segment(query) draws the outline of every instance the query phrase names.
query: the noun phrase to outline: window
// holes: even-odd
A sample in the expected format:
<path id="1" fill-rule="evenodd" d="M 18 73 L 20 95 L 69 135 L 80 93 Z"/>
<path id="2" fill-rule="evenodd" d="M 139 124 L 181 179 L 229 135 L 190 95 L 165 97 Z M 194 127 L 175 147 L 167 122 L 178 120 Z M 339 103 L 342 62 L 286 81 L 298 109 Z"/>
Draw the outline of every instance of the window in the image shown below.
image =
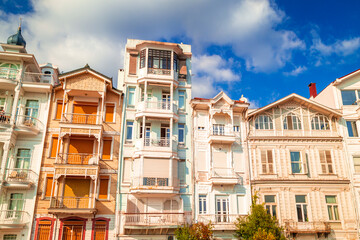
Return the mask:
<path id="1" fill-rule="evenodd" d="M 131 121 L 127 121 L 126 124 L 126 142 L 128 143 L 132 143 L 133 127 L 133 122 Z"/>
<path id="2" fill-rule="evenodd" d="M 262 172 L 264 174 L 272 174 L 274 173 L 273 164 L 273 157 L 272 150 L 262 150 L 261 153 Z"/>
<path id="3" fill-rule="evenodd" d="M 342 97 L 343 105 L 356 105 L 357 100 L 360 98 L 360 91 L 358 90 L 342 90 L 341 93 Z"/>
<path id="4" fill-rule="evenodd" d="M 112 156 L 112 138 L 110 137 L 106 138 L 103 139 L 103 144 L 102 159 L 105 160 L 110 160 Z"/>
<path id="5" fill-rule="evenodd" d="M 58 100 L 56 103 L 56 111 L 55 120 L 60 120 L 62 115 L 63 100 L 62 102 L 62 100 Z"/>
<path id="6" fill-rule="evenodd" d="M 0 111 L 4 111 L 5 113 L 5 98 L 0 98 Z"/>
<path id="7" fill-rule="evenodd" d="M 149 89 L 147 91 L 147 101 L 150 102 L 152 98 L 152 91 L 153 90 Z M 144 96 L 145 94 L 143 93 L 145 93 L 143 89 L 142 88 L 141 95 L 141 101 L 145 101 L 144 100 L 145 97 Z"/>
<path id="8" fill-rule="evenodd" d="M 207 214 L 207 196 L 205 195 L 199 195 L 199 214 Z"/>
<path id="9" fill-rule="evenodd" d="M 264 198 L 265 203 L 265 207 L 268 213 L 272 216 L 276 218 L 277 217 L 276 210 L 276 200 L 275 195 L 265 195 Z"/>
<path id="10" fill-rule="evenodd" d="M 45 192 L 44 190 L 45 194 L 44 197 L 46 198 L 50 198 L 51 196 L 52 189 L 53 179 L 53 175 L 51 174 L 47 174 L 45 181 Z M 54 197 L 54 192 L 53 195 Z"/>
<path id="11" fill-rule="evenodd" d="M 52 140 L 51 145 L 50 158 L 56 158 L 58 143 L 58 135 L 52 135 L 51 142 Z"/>
<path id="12" fill-rule="evenodd" d="M 180 183 L 181 184 L 185 184 L 186 182 L 186 161 L 183 159 L 181 159 L 178 163 L 178 176 Z"/>
<path id="13" fill-rule="evenodd" d="M 178 138 L 179 144 L 184 144 L 185 142 L 185 125 L 183 124 L 178 124 Z"/>
<path id="14" fill-rule="evenodd" d="M 17 169 L 29 169 L 30 165 L 30 149 L 21 149 L 19 148 L 17 152 L 16 162 L 15 167 Z"/>
<path id="15" fill-rule="evenodd" d="M 324 174 L 333 174 L 332 161 L 331 154 L 332 153 L 328 150 L 324 151 L 321 151 L 319 152 L 320 156 L 320 161 L 323 175 Z"/>
<path id="16" fill-rule="evenodd" d="M 28 117 L 24 118 L 24 124 L 29 125 L 34 125 L 36 120 L 35 120 L 38 116 L 39 107 L 39 103 L 38 100 L 28 100 L 26 101 L 25 110 L 25 115 Z"/>
<path id="17" fill-rule="evenodd" d="M 131 87 L 129 89 L 128 101 L 128 105 L 129 107 L 133 107 L 135 104 L 135 88 Z"/>
<path id="18" fill-rule="evenodd" d="M 240 126 L 236 125 L 237 126 L 233 126 L 233 128 L 234 132 L 240 132 Z"/>
<path id="19" fill-rule="evenodd" d="M 358 133 L 356 123 L 356 121 L 346 121 L 346 123 L 348 131 L 348 136 L 351 137 L 358 137 Z"/>
<path id="20" fill-rule="evenodd" d="M 146 54 L 146 49 L 142 49 L 144 50 L 141 50 L 140 55 L 140 69 L 145 67 L 145 62 L 146 58 L 145 60 Z"/>
<path id="21" fill-rule="evenodd" d="M 354 172 L 356 173 L 360 173 L 360 156 L 353 156 L 354 168 Z"/>
<path id="22" fill-rule="evenodd" d="M 109 185 L 110 181 L 109 176 L 100 176 L 99 191 L 98 195 L 98 199 L 103 200 L 108 200 L 109 196 Z"/>
<path id="23" fill-rule="evenodd" d="M 216 196 L 216 222 L 229 222 L 229 200 L 228 196 Z"/>
<path id="24" fill-rule="evenodd" d="M 198 130 L 202 131 L 205 130 L 205 127 L 201 126 L 198 126 Z"/>
<path id="25" fill-rule="evenodd" d="M 213 135 L 225 135 L 225 125 L 223 124 L 213 124 Z"/>
<path id="26" fill-rule="evenodd" d="M 291 130 L 301 130 L 301 124 L 300 120 L 295 114 L 291 113 L 284 118 L 284 129 Z"/>
<path id="27" fill-rule="evenodd" d="M 108 103 L 106 105 L 105 111 L 106 109 L 105 118 L 105 122 L 114 122 L 115 118 L 114 120 L 115 113 L 114 115 L 115 106 L 114 104 Z"/>
<path id="28" fill-rule="evenodd" d="M 51 234 L 51 230 L 52 222 L 48 220 L 40 220 L 38 224 L 38 230 L 36 234 L 36 240 L 40 240 L 51 239 L 50 232 Z"/>
<path id="29" fill-rule="evenodd" d="M 9 212 L 8 210 L 6 217 L 9 218 L 20 218 L 21 216 L 21 212 L 23 209 L 24 201 L 23 194 L 21 193 L 11 193 L 10 196 L 8 207 Z"/>
<path id="30" fill-rule="evenodd" d="M 304 195 L 297 195 L 295 196 L 296 204 L 296 208 L 298 220 L 298 222 L 308 222 L 308 215 L 307 211 L 306 196 Z"/>
<path id="31" fill-rule="evenodd" d="M 291 161 L 291 165 L 292 173 L 305 173 L 305 165 L 302 160 L 300 152 L 290 152 Z"/>
<path id="32" fill-rule="evenodd" d="M 163 69 L 171 69 L 171 51 L 163 50 L 149 49 L 148 63 L 148 67 L 150 68 Z"/>
<path id="33" fill-rule="evenodd" d="M 258 129 L 263 129 L 268 130 L 273 129 L 273 123 L 271 117 L 270 117 L 266 115 L 261 115 L 257 117 L 255 121 L 255 128 Z"/>
<path id="34" fill-rule="evenodd" d="M 3 236 L 3 240 L 17 240 L 17 235 L 15 234 L 6 234 Z"/>
<path id="35" fill-rule="evenodd" d="M 325 116 L 321 115 L 317 115 L 313 117 L 311 122 L 312 130 L 329 130 L 329 122 L 327 118 Z"/>
<path id="36" fill-rule="evenodd" d="M 96 220 L 93 227 L 94 233 L 93 239 L 96 240 L 106 240 L 107 238 L 107 231 L 108 225 L 107 221 L 103 220 Z"/>
<path id="37" fill-rule="evenodd" d="M 325 196 L 327 207 L 328 212 L 329 220 L 339 220 L 338 206 L 336 200 L 336 196 Z"/>
<path id="38" fill-rule="evenodd" d="M 185 108 L 185 91 L 179 91 L 179 109 L 180 109 L 184 110 Z"/>
<path id="39" fill-rule="evenodd" d="M 179 68 L 178 70 L 178 57 L 176 53 L 174 51 L 173 56 L 173 70 L 176 72 L 178 72 Z"/>

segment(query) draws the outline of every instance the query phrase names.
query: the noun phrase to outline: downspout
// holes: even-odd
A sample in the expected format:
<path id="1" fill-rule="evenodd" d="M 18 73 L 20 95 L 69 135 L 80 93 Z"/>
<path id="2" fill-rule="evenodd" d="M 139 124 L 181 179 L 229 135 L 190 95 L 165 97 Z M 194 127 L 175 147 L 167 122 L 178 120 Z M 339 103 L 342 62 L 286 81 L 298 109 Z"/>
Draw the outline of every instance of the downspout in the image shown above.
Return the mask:
<path id="1" fill-rule="evenodd" d="M 127 105 L 126 94 L 123 93 L 122 92 L 123 100 L 122 118 L 121 125 L 122 123 L 121 130 L 120 149 L 120 153 L 118 167 L 118 177 L 117 181 L 116 200 L 116 206 L 115 210 L 116 218 L 115 226 L 116 230 L 116 238 L 120 240 L 119 231 L 121 220 L 120 214 L 118 214 L 120 207 L 122 203 L 119 201 L 121 200 L 120 195 L 122 174 L 123 158 L 123 145 L 125 132 L 125 127 L 126 111 Z M 127 87 L 126 89 L 126 93 L 127 93 Z"/>
<path id="2" fill-rule="evenodd" d="M 192 146 L 191 152 L 192 160 L 191 162 L 192 174 L 191 178 L 193 183 L 193 212 L 192 214 L 193 222 L 197 222 L 195 221 L 196 213 L 196 193 L 196 189 L 195 170 L 195 166 L 194 162 L 195 156 L 194 131 L 195 131 L 194 126 L 194 110 L 192 107 L 191 123 L 192 127 L 191 136 L 191 148 Z"/>
<path id="3" fill-rule="evenodd" d="M 246 133 L 246 137 L 245 141 L 247 150 L 249 165 L 248 163 L 249 180 L 249 184 L 250 192 L 251 202 L 249 203 L 252 203 L 253 196 L 251 183 L 252 179 L 252 175 L 251 170 L 253 169 L 252 165 L 252 161 L 249 146 L 249 138 L 250 132 L 249 125 L 249 121 L 247 121 L 246 113 L 245 111 L 244 118 Z"/>

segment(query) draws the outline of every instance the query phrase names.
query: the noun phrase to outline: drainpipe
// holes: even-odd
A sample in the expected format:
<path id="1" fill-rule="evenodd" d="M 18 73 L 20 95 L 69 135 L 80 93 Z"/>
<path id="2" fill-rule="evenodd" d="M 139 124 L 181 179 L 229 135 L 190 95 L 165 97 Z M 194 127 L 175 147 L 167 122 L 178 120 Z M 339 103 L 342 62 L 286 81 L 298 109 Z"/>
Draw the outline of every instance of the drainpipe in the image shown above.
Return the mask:
<path id="1" fill-rule="evenodd" d="M 121 217 L 118 213 L 120 210 L 121 203 L 120 200 L 121 200 L 120 196 L 122 173 L 122 169 L 123 163 L 122 165 L 123 159 L 123 147 L 125 132 L 125 125 L 127 101 L 126 98 L 127 95 L 123 93 L 122 92 L 123 100 L 122 118 L 121 125 L 122 123 L 121 130 L 121 134 L 120 132 L 121 137 L 120 142 L 120 153 L 118 167 L 117 189 L 116 192 L 116 206 L 115 210 L 116 218 L 115 224 L 116 234 L 116 239 L 120 239 L 119 233 L 119 229 L 121 221 Z M 126 87 L 126 93 L 128 89 Z"/>
<path id="2" fill-rule="evenodd" d="M 192 161 L 190 161 L 192 170 L 192 174 L 191 178 L 193 185 L 193 207 L 192 214 L 193 222 L 196 222 L 196 218 L 195 220 L 196 214 L 196 190 L 195 171 L 195 163 L 194 165 L 195 154 L 194 133 L 195 129 L 194 128 L 194 110 L 192 107 L 191 124 L 191 130 L 192 128 L 191 135 L 191 151 Z"/>
<path id="3" fill-rule="evenodd" d="M 245 141 L 247 150 L 249 165 L 248 163 L 249 180 L 249 184 L 250 192 L 251 202 L 249 203 L 252 203 L 252 196 L 253 198 L 251 182 L 252 178 L 251 169 L 253 169 L 252 165 L 252 161 L 249 146 L 249 137 L 250 133 L 249 124 L 247 120 L 246 119 L 246 113 L 245 111 L 244 118 L 246 133 L 246 137 Z"/>

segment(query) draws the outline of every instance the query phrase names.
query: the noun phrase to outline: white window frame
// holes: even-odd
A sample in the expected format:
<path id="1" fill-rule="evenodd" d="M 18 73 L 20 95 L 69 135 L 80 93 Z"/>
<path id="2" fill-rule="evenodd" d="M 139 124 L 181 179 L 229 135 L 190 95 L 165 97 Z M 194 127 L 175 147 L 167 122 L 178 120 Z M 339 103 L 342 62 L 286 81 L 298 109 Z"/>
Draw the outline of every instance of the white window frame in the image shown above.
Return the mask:
<path id="1" fill-rule="evenodd" d="M 260 154 L 261 169 L 261 173 L 264 174 L 268 175 L 275 174 L 275 166 L 274 155 L 274 151 L 271 149 L 261 149 Z M 269 165 L 270 165 L 268 161 L 269 159 L 268 152 L 270 151 L 272 155 L 272 172 L 269 171 Z M 264 163 L 262 157 L 262 152 L 265 151 L 266 158 Z M 267 165 L 266 166 L 267 171 L 265 172 L 263 172 L 263 164 Z"/>
<path id="2" fill-rule="evenodd" d="M 30 149 L 30 158 L 29 169 L 33 168 L 32 167 L 32 163 L 34 151 L 34 146 L 17 146 L 16 145 L 15 150 L 13 157 L 13 161 L 11 161 L 12 163 L 12 168 L 16 168 L 15 167 L 17 160 L 17 154 L 19 149 Z"/>
<path id="3" fill-rule="evenodd" d="M 335 174 L 335 170 L 333 166 L 333 160 L 332 151 L 330 150 L 320 150 L 318 151 L 320 163 L 321 169 L 321 173 L 324 174 Z M 328 161 L 326 152 L 329 152 L 330 154 L 330 164 Z M 332 172 L 330 173 L 329 169 L 329 165 L 331 165 L 331 168 Z M 322 154 L 323 156 L 325 161 L 326 162 L 322 162 Z M 325 167 L 325 173 L 323 170 L 323 164 Z"/>
<path id="4" fill-rule="evenodd" d="M 125 144 L 131 144 L 133 143 L 134 135 L 134 121 L 130 120 L 126 120 L 125 124 L 126 124 L 125 140 Z M 127 134 L 128 136 L 128 123 L 129 123 L 132 122 L 131 129 L 132 129 L 131 132 L 131 138 L 132 139 L 128 138 Z"/>
<path id="5" fill-rule="evenodd" d="M 289 151 L 290 164 L 291 174 L 307 174 L 308 172 L 306 160 L 306 157 L 304 151 L 296 149 L 292 150 Z M 292 167 L 292 162 L 293 164 L 291 157 L 291 152 L 299 152 L 300 158 L 300 165 L 301 169 L 299 170 L 302 170 L 298 173 L 294 173 Z"/>
<path id="6" fill-rule="evenodd" d="M 178 91 L 179 105 L 179 110 L 185 111 L 186 107 L 186 91 L 184 90 L 180 90 Z M 184 106 L 180 108 L 180 96 L 183 96 L 184 100 Z M 183 93 L 183 95 L 181 94 L 179 93 Z"/>
<path id="7" fill-rule="evenodd" d="M 128 89 L 127 103 L 127 107 L 134 108 L 136 104 L 135 102 L 136 96 L 136 87 L 134 86 L 129 86 Z M 133 99 L 134 105 L 131 105 L 129 104 L 130 100 L 130 93 L 133 93 Z"/>
<path id="8" fill-rule="evenodd" d="M 198 197 L 199 201 L 198 202 L 199 206 L 198 210 L 199 208 L 198 214 L 200 215 L 207 214 L 208 210 L 208 195 L 206 194 L 199 194 Z M 200 212 L 200 205 L 205 206 L 206 210 L 207 211 L 202 210 L 204 211 Z"/>
<path id="9" fill-rule="evenodd" d="M 186 138 L 185 132 L 186 130 L 185 123 L 179 123 L 178 126 L 178 136 L 180 136 L 180 129 L 183 129 L 183 140 L 184 141 L 180 142 L 180 137 L 178 137 L 178 142 L 179 140 L 178 144 L 184 146 L 185 146 Z M 180 128 L 180 125 L 184 126 L 182 127 L 184 128 Z"/>
<path id="10" fill-rule="evenodd" d="M 359 96 L 360 92 L 360 89 L 342 89 L 340 90 L 341 102 L 342 106 L 354 106 L 359 105 L 360 100 Z M 355 96 L 356 100 L 354 103 L 355 104 L 350 105 L 346 105 L 343 103 L 343 99 L 342 94 L 343 91 L 353 91 L 355 92 Z"/>
<path id="11" fill-rule="evenodd" d="M 111 185 L 111 174 L 100 174 L 99 178 L 97 179 L 99 179 L 99 183 L 97 187 L 97 191 L 96 198 L 98 201 L 110 201 L 110 197 L 111 193 L 110 195 Z M 106 176 L 110 177 L 107 179 L 109 179 L 108 184 L 107 199 L 99 199 L 99 192 L 100 188 L 101 176 Z"/>
<path id="12" fill-rule="evenodd" d="M 328 216 L 329 221 L 336 222 L 342 221 L 340 219 L 340 209 L 338 201 L 338 199 L 337 195 L 325 195 L 325 202 L 327 210 Z M 327 196 L 332 197 L 336 198 L 335 199 L 335 203 L 328 203 L 326 202 L 326 198 Z M 334 219 L 330 219 L 329 210 L 329 206 L 331 207 L 331 211 L 333 215 L 333 217 Z M 337 208 L 337 213 L 338 219 L 335 219 L 336 217 L 335 218 L 335 213 L 334 206 L 338 207 Z"/>
<path id="13" fill-rule="evenodd" d="M 349 119 L 345 119 L 346 129 L 347 136 L 350 138 L 355 138 L 359 137 L 359 129 L 358 124 L 356 120 Z M 349 134 L 349 130 L 347 124 L 347 122 L 353 122 L 354 124 L 356 129 L 355 130 L 356 130 L 355 132 L 353 128 L 352 126 L 352 131 L 354 136 L 350 136 Z"/>
<path id="14" fill-rule="evenodd" d="M 273 126 L 274 126 L 272 117 L 266 114 L 261 115 L 257 116 L 254 122 L 254 126 L 256 130 L 273 130 Z M 265 118 L 268 118 L 268 121 L 266 122 L 265 123 Z"/>
<path id="15" fill-rule="evenodd" d="M 299 222 L 298 219 L 299 219 L 297 211 L 297 205 L 300 205 L 301 207 L 301 212 L 303 221 L 301 222 L 310 222 L 309 206 L 308 204 L 309 200 L 308 199 L 308 195 L 306 194 L 296 194 L 295 197 L 295 210 L 296 214 L 297 222 Z M 305 196 L 305 203 L 297 203 L 296 200 L 296 196 Z M 306 206 L 307 220 L 305 217 L 304 210 L 304 206 Z"/>
<path id="16" fill-rule="evenodd" d="M 316 114 L 316 115 L 312 117 L 311 122 L 311 129 L 315 131 L 323 131 L 330 130 L 330 123 L 329 119 L 325 116 L 321 114 Z M 324 128 L 321 127 L 324 126 Z"/>
<path id="17" fill-rule="evenodd" d="M 270 209 L 268 213 L 272 216 L 274 217 L 273 213 L 272 209 L 273 211 L 273 206 L 275 206 L 275 214 L 276 214 L 275 218 L 276 218 L 280 217 L 278 215 L 277 202 L 277 198 L 276 194 L 264 194 L 264 206 L 267 211 L 268 211 L 267 207 L 268 205 Z M 266 196 L 274 196 L 274 202 L 266 202 Z"/>
<path id="18" fill-rule="evenodd" d="M 283 119 L 283 129 L 286 130 L 293 130 L 298 131 L 296 130 L 301 130 L 303 129 L 302 124 L 302 122 L 299 116 L 298 115 L 291 112 L 287 114 L 286 115 Z M 292 123 L 290 126 L 287 120 L 288 117 L 291 117 Z M 291 126 L 291 129 L 288 127 Z M 296 126 L 295 128 L 293 127 Z"/>

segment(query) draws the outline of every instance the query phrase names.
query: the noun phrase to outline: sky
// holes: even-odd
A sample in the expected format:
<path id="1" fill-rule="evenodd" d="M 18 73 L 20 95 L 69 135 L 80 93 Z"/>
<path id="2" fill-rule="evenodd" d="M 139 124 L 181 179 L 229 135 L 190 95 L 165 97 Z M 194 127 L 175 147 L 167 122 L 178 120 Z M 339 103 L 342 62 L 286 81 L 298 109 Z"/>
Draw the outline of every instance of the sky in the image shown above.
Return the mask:
<path id="1" fill-rule="evenodd" d="M 185 0 L 179 1 L 165 0 L 28 0 L 0 0 L 0 42 L 6 42 L 7 37 L 16 31 L 22 17 L 22 33 L 27 43 L 27 52 L 35 54 L 39 63 L 49 62 L 58 66 L 62 73 L 82 67 L 87 63 L 94 69 L 117 80 L 117 70 L 123 68 L 123 56 L 127 38 L 192 44 L 192 97 L 213 98 L 220 90 L 236 100 L 243 96 L 250 100 L 251 108 L 262 107 L 290 94 L 296 93 L 309 98 L 308 83 L 315 82 L 319 92 L 335 79 L 360 68 L 360 14 L 360 1 L 356 0 L 290 0 Z"/>

